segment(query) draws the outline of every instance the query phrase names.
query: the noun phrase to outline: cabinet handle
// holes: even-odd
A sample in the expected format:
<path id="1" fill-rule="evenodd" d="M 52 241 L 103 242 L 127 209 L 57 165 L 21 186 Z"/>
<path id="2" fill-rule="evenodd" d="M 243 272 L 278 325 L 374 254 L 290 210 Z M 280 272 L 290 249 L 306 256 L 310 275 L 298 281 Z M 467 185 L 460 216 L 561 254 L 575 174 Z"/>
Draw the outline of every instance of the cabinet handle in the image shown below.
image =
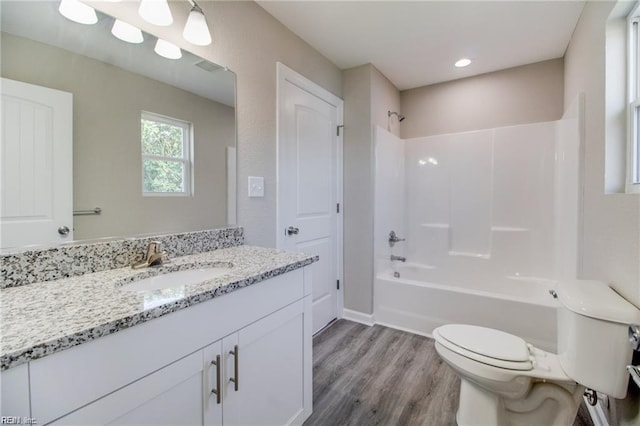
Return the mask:
<path id="1" fill-rule="evenodd" d="M 229 380 L 234 383 L 234 387 L 235 391 L 239 391 L 239 349 L 238 345 L 234 345 L 234 349 L 229 352 L 230 354 L 234 356 L 234 367 L 235 377 L 230 378 Z"/>
<path id="2" fill-rule="evenodd" d="M 212 393 L 216 395 L 216 400 L 217 404 L 221 404 L 221 368 L 220 355 L 216 355 L 216 359 L 215 361 L 211 361 L 211 364 L 216 366 L 216 388 L 211 390 L 211 394 Z"/>

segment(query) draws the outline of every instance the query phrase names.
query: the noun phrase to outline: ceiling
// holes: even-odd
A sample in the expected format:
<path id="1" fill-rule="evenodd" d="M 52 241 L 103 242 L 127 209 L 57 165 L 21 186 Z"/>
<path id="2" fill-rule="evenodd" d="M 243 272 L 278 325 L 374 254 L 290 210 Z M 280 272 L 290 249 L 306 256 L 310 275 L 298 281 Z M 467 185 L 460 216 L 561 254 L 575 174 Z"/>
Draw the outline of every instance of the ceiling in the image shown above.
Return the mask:
<path id="1" fill-rule="evenodd" d="M 582 1 L 342 1 L 257 1 L 266 11 L 343 70 L 370 63 L 383 73 L 398 89 L 403 90 L 556 58 L 563 56 L 584 5 Z M 463 56 L 472 59 L 472 64 L 465 68 L 455 68 L 454 63 Z"/>

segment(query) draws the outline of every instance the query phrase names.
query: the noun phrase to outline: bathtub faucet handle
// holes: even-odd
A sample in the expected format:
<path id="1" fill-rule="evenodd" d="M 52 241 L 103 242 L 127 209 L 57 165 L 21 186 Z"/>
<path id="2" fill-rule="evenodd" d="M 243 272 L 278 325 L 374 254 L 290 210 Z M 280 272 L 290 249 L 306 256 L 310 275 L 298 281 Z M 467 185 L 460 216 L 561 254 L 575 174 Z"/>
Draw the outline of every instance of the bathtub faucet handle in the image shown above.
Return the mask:
<path id="1" fill-rule="evenodd" d="M 390 231 L 388 242 L 390 247 L 394 247 L 395 243 L 398 242 L 405 241 L 405 238 L 399 238 L 393 229 L 392 231 Z"/>

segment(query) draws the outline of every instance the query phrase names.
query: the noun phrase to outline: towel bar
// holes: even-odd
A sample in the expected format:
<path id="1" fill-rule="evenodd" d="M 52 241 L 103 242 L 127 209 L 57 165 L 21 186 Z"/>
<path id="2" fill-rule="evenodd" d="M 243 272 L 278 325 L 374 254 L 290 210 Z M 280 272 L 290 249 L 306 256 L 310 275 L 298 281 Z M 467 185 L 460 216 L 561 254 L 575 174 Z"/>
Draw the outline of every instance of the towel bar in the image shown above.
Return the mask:
<path id="1" fill-rule="evenodd" d="M 74 216 L 85 215 L 100 215 L 102 210 L 100 207 L 97 207 L 91 210 L 74 210 L 73 213 Z"/>

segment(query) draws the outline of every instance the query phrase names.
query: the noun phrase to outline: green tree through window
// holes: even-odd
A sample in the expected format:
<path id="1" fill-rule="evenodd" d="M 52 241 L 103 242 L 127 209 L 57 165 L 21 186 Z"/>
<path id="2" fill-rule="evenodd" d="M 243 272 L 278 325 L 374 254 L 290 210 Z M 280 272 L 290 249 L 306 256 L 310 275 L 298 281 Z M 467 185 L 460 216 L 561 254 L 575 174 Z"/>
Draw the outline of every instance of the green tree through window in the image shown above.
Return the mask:
<path id="1" fill-rule="evenodd" d="M 190 161 L 189 154 L 191 129 L 189 123 L 149 113 L 143 112 L 141 122 L 142 163 L 143 171 L 143 193 L 174 194 L 190 194 Z"/>

